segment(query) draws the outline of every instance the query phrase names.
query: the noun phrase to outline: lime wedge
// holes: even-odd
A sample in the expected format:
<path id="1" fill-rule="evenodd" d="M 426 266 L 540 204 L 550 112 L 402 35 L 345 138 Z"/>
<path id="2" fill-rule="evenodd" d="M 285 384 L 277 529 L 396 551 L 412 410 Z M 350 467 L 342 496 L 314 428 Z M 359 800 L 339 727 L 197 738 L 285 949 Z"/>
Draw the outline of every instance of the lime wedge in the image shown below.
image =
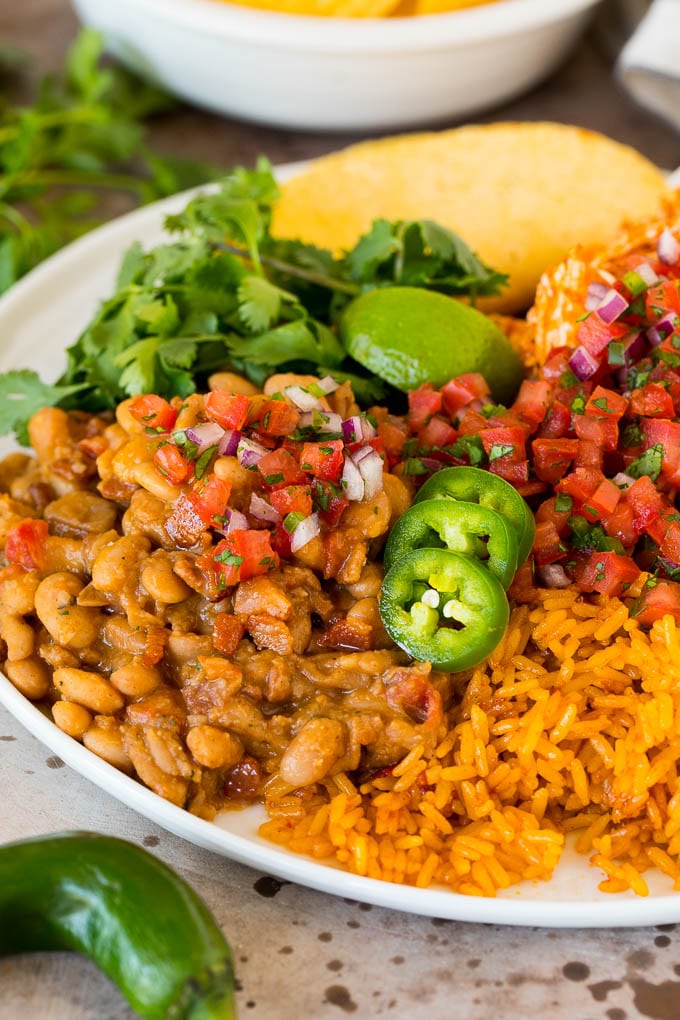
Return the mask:
<path id="1" fill-rule="evenodd" d="M 363 366 L 402 391 L 412 390 L 427 382 L 439 387 L 453 377 L 464 373 L 477 372 L 484 376 L 496 402 L 510 404 L 525 374 L 520 358 L 500 328 L 485 315 L 453 298 L 435 292 L 413 287 L 387 287 L 369 291 L 352 301 L 344 311 L 339 324 L 340 339 L 350 355 Z"/>

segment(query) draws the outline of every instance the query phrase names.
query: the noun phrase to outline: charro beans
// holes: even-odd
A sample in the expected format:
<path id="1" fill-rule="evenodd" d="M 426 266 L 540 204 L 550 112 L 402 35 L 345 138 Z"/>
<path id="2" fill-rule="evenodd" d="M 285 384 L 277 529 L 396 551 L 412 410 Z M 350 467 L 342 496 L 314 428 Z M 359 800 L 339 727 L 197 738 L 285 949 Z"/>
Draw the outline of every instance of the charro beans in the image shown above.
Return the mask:
<path id="1" fill-rule="evenodd" d="M 256 800 L 273 779 L 287 790 L 310 785 L 371 759 L 372 743 L 384 757 L 412 747 L 420 726 L 380 696 L 382 674 L 404 660 L 382 630 L 377 605 L 383 571 L 376 559 L 391 518 L 409 506 L 409 487 L 385 473 L 385 489 L 367 501 L 346 503 L 305 467 L 297 494 L 282 479 L 213 452 L 214 424 L 205 448 L 176 440 L 177 450 L 160 452 L 182 430 L 233 411 L 246 435 L 278 455 L 299 460 L 298 416 L 271 407 L 269 398 L 289 386 L 314 380 L 288 373 L 270 380 L 264 394 L 233 372 L 213 375 L 211 385 L 222 392 L 207 409 L 200 393 L 161 404 L 157 426 L 140 419 L 140 409 L 123 400 L 113 419 L 47 409 L 31 425 L 40 459 L 19 459 L 0 468 L 14 495 L 0 494 L 0 547 L 14 563 L 0 564 L 0 650 L 8 677 L 27 697 L 50 706 L 55 724 L 104 760 L 132 774 L 162 796 L 207 818 L 232 799 Z M 292 556 L 284 533 L 250 508 L 254 492 L 285 520 L 287 499 L 319 515 L 319 532 Z M 359 413 L 347 384 L 319 402 L 344 417 Z M 14 529 L 40 543 L 40 556 L 32 557 L 29 540 L 5 538 Z M 283 420 L 290 436 L 275 435 Z M 272 494 L 281 489 L 281 507 Z M 260 545 L 262 559 L 251 563 Z"/>

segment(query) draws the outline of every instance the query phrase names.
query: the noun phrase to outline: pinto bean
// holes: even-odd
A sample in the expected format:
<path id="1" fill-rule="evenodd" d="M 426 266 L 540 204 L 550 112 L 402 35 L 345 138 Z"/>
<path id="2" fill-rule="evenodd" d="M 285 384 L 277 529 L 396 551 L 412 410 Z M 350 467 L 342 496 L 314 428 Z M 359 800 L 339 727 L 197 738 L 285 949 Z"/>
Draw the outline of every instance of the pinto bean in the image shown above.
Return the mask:
<path id="1" fill-rule="evenodd" d="M 205 724 L 199 724 L 191 728 L 187 733 L 186 742 L 193 757 L 198 764 L 207 768 L 232 768 L 241 758 L 244 750 L 242 742 L 235 736 L 230 733 L 211 725 Z"/>
<path id="2" fill-rule="evenodd" d="M 0 604 L 7 612 L 22 616 L 33 612 L 35 595 L 40 579 L 36 571 L 27 571 L 17 565 L 13 567 L 5 567 L 0 585 Z"/>
<path id="3" fill-rule="evenodd" d="M 0 616 L 0 636 L 7 646 L 7 660 L 12 661 L 20 661 L 32 655 L 35 647 L 35 633 L 32 627 L 21 617 L 3 612 Z"/>
<path id="4" fill-rule="evenodd" d="M 111 715 L 121 710 L 124 705 L 124 700 L 121 694 L 101 675 L 93 672 L 80 669 L 66 667 L 54 670 L 53 681 L 55 687 L 65 700 L 75 702 L 96 713 L 106 715 Z"/>
<path id="5" fill-rule="evenodd" d="M 185 583 L 173 570 L 172 560 L 164 551 L 156 551 L 143 565 L 140 577 L 143 586 L 150 596 L 158 602 L 166 605 L 180 603 L 189 596 L 191 590 Z"/>
<path id="6" fill-rule="evenodd" d="M 99 635 L 104 619 L 99 609 L 79 606 L 76 601 L 78 595 L 84 586 L 83 582 L 76 574 L 65 572 L 58 572 L 47 577 L 40 582 L 35 594 L 35 610 L 40 621 L 57 644 L 68 648 L 83 649 L 93 644 Z"/>
<path id="7" fill-rule="evenodd" d="M 26 697 L 36 702 L 46 697 L 49 692 L 50 684 L 50 672 L 48 667 L 38 656 L 30 656 L 22 660 L 5 662 L 4 670 L 12 683 Z"/>
<path id="8" fill-rule="evenodd" d="M 249 396 L 253 396 L 260 392 L 256 386 L 244 377 L 232 372 L 225 372 L 216 372 L 209 376 L 208 383 L 210 390 L 221 390 L 231 394 L 239 394 Z"/>
<path id="9" fill-rule="evenodd" d="M 96 723 L 84 732 L 82 739 L 84 745 L 92 752 L 118 769 L 127 773 L 132 772 L 132 763 L 124 745 L 123 738 L 119 726 L 111 727 Z"/>
<path id="10" fill-rule="evenodd" d="M 52 715 L 56 725 L 70 736 L 76 739 L 81 739 L 92 723 L 92 715 L 84 706 L 71 702 L 60 700 L 52 704 Z"/>
<path id="11" fill-rule="evenodd" d="M 266 613 L 279 619 L 286 620 L 290 617 L 293 607 L 293 603 L 286 593 L 272 580 L 264 576 L 258 576 L 242 582 L 238 585 L 234 597 L 234 612 L 239 614 Z"/>
<path id="12" fill-rule="evenodd" d="M 141 566 L 150 551 L 150 542 L 142 535 L 127 535 L 106 546 L 100 551 L 92 565 L 92 581 L 96 588 L 106 593 L 121 594 L 131 589 L 137 582 Z"/>
<path id="13" fill-rule="evenodd" d="M 335 719 L 320 717 L 309 720 L 296 734 L 282 756 L 279 772 L 281 778 L 292 787 L 305 787 L 321 780 L 328 774 L 334 764 L 344 755 L 346 748 L 346 735 L 343 723 Z"/>
<path id="14" fill-rule="evenodd" d="M 39 461 L 47 463 L 59 457 L 68 457 L 72 447 L 69 415 L 64 411 L 54 407 L 45 407 L 32 416 L 28 424 L 29 441 Z"/>
<path id="15" fill-rule="evenodd" d="M 163 678 L 157 669 L 151 668 L 133 660 L 132 662 L 113 671 L 109 678 L 111 684 L 118 690 L 127 697 L 135 699 L 145 696 L 156 690 Z"/>

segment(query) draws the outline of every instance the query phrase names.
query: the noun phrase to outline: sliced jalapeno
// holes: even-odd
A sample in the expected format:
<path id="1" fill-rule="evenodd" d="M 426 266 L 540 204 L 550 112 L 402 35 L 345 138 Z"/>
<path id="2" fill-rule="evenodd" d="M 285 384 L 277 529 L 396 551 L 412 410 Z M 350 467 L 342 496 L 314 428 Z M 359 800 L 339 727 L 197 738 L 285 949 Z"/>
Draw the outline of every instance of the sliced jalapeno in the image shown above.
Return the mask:
<path id="1" fill-rule="evenodd" d="M 392 528 L 385 549 L 384 557 L 385 569 L 389 570 L 406 553 L 418 548 L 445 548 L 475 557 L 497 576 L 505 589 L 510 586 L 517 568 L 518 544 L 515 530 L 509 522 L 496 511 L 480 504 L 448 499 L 432 499 L 414 504 L 398 519 Z"/>
<path id="2" fill-rule="evenodd" d="M 509 618 L 509 608 L 506 595 L 498 578 L 472 557 L 445 549 L 420 548 L 405 554 L 388 571 L 383 581 L 380 605 L 381 619 L 388 633 L 397 644 L 416 660 L 431 662 L 435 668 L 447 671 L 459 671 L 471 668 L 485 659 L 502 640 Z"/>
<path id="3" fill-rule="evenodd" d="M 516 490 L 510 483 L 488 471 L 473 467 L 459 466 L 441 469 L 423 484 L 415 498 L 416 503 L 428 500 L 445 498 L 476 503 L 491 508 L 506 518 L 514 528 L 518 539 L 518 567 L 525 561 L 532 548 L 535 532 L 535 524 L 532 511 Z"/>

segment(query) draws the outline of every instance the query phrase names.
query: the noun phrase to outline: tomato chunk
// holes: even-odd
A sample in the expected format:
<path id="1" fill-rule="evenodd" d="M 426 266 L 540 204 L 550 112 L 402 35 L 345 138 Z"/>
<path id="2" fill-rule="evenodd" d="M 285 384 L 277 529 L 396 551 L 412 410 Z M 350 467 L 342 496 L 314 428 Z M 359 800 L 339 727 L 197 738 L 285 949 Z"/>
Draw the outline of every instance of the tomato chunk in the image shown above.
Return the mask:
<path id="1" fill-rule="evenodd" d="M 408 411 L 407 420 L 412 429 L 415 433 L 430 420 L 442 407 L 442 392 L 435 390 L 430 384 L 426 384 L 408 393 Z"/>
<path id="2" fill-rule="evenodd" d="M 579 444 L 579 439 L 559 438 L 540 438 L 533 440 L 532 447 L 534 471 L 538 478 L 553 484 L 563 477 L 577 453 Z"/>
<path id="3" fill-rule="evenodd" d="M 201 481 L 197 487 L 188 494 L 188 498 L 199 517 L 208 525 L 224 526 L 226 520 L 226 513 L 231 492 L 231 484 L 215 475 L 211 474 Z"/>
<path id="4" fill-rule="evenodd" d="M 213 390 L 205 396 L 204 406 L 207 414 L 225 429 L 240 430 L 246 422 L 250 405 L 250 399 L 244 394 L 231 394 L 221 390 Z"/>
<path id="5" fill-rule="evenodd" d="M 133 398 L 129 405 L 130 414 L 150 431 L 157 433 L 163 433 L 171 431 L 175 424 L 178 414 L 178 410 L 162 397 L 154 394 L 144 394 Z"/>
<path id="6" fill-rule="evenodd" d="M 194 466 L 183 455 L 177 445 L 172 442 L 166 442 L 154 452 L 153 462 L 158 471 L 173 485 L 179 485 L 188 480 L 194 472 Z"/>
<path id="7" fill-rule="evenodd" d="M 18 564 L 28 570 L 41 570 L 44 563 L 44 548 L 48 533 L 48 525 L 44 520 L 36 519 L 25 519 L 10 529 L 7 535 L 5 547 L 5 557 L 9 562 Z"/>
<path id="8" fill-rule="evenodd" d="M 457 415 L 458 411 L 478 399 L 486 400 L 490 394 L 490 390 L 483 376 L 478 373 L 468 373 L 457 376 L 443 386 L 441 391 L 444 409 L 452 418 Z"/>
<path id="9" fill-rule="evenodd" d="M 200 569 L 212 573 L 216 588 L 223 589 L 251 577 L 265 574 L 279 565 L 279 555 L 272 549 L 270 532 L 263 530 L 246 529 L 233 531 L 218 543 L 213 550 L 198 557 L 196 562 Z"/>
<path id="10" fill-rule="evenodd" d="M 341 475 L 344 461 L 343 450 L 343 442 L 339 440 L 316 443 L 304 443 L 300 457 L 300 467 L 305 471 L 310 473 L 319 479 L 329 481 L 337 481 Z"/>
<path id="11" fill-rule="evenodd" d="M 276 490 L 292 485 L 306 484 L 307 480 L 306 476 L 299 466 L 292 454 L 285 449 L 279 448 L 263 456 L 258 463 L 257 467 L 268 488 Z"/>
<path id="12" fill-rule="evenodd" d="M 291 485 L 291 486 L 273 491 L 269 497 L 271 505 L 283 516 L 291 512 L 309 515 L 312 511 L 312 500 L 311 487 L 307 485 Z"/>
<path id="13" fill-rule="evenodd" d="M 610 596 L 621 596 L 640 575 L 640 569 L 632 558 L 612 551 L 594 551 L 579 572 L 578 585 L 582 590 L 588 592 L 593 591 Z"/>
<path id="14" fill-rule="evenodd" d="M 646 585 L 634 610 L 634 614 L 642 626 L 650 626 L 657 620 L 662 619 L 666 614 L 671 616 L 680 624 L 680 584 L 672 581 L 660 580 L 652 584 Z"/>

